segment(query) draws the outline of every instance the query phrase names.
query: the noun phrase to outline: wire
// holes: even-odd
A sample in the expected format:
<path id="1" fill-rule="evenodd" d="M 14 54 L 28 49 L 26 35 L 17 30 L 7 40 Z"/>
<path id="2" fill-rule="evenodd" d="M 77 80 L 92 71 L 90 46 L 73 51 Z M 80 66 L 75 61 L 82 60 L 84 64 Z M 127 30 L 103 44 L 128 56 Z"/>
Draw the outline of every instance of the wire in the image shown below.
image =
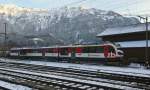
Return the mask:
<path id="1" fill-rule="evenodd" d="M 122 7 L 123 6 L 118 6 L 114 8 L 111 9 L 117 9 L 117 10 L 125 8 L 126 9 L 132 6 L 134 6 L 138 4 L 139 3 L 141 2 L 138 1 L 134 1 L 136 2 L 131 2 L 133 3 L 129 2 L 131 3 L 127 2 L 127 5 Z M 140 0 L 140 1 L 141 1 L 142 0 Z M 125 5 L 125 4 L 124 3 L 124 5 Z"/>
<path id="2" fill-rule="evenodd" d="M 146 12 L 150 12 L 150 9 L 146 9 L 144 10 L 135 11 L 132 13 L 141 13 Z"/>
<path id="3" fill-rule="evenodd" d="M 149 12 L 149 9 L 145 9 L 145 10 L 139 10 L 137 9 L 138 8 L 138 5 L 136 9 L 135 7 L 132 7 L 135 8 L 136 10 L 134 10 L 130 8 L 129 10 L 129 7 L 131 7 L 137 5 L 137 4 L 141 4 L 146 2 L 141 2 L 141 0 L 139 0 L 133 3 L 128 4 L 128 7 L 122 7 L 122 8 L 118 8 L 118 10 L 116 10 L 116 13 L 117 11 L 119 12 L 118 10 L 120 9 L 121 10 L 124 11 L 125 9 L 123 9 L 123 8 L 126 8 L 127 11 L 126 12 L 126 13 L 131 15 L 131 12 L 132 12 L 132 14 L 138 14 L 138 15 L 142 15 L 142 16 L 149 16 L 150 13 L 148 13 Z M 113 10 L 114 8 L 112 8 Z M 147 11 L 147 14 L 146 14 Z M 123 9 L 123 10 L 122 9 Z M 115 11 L 115 10 L 114 11 Z"/>
<path id="4" fill-rule="evenodd" d="M 71 6 L 77 4 L 83 3 L 84 2 L 89 0 L 81 0 L 73 2 L 72 2 L 64 5 L 59 8 Z"/>
<path id="5" fill-rule="evenodd" d="M 116 9 L 117 8 L 118 9 L 118 5 L 120 7 L 119 5 L 122 5 L 123 2 L 114 2 L 114 3 L 106 2 L 107 5 L 102 6 L 106 8 L 111 8 L 112 9 L 113 8 L 113 9 Z M 124 4 L 127 4 L 125 3 L 126 1 L 124 2 Z M 127 2 L 128 3 L 128 2 Z M 122 6 L 121 7 L 122 7 Z"/>
<path id="6" fill-rule="evenodd" d="M 131 2 L 124 3 L 123 6 L 118 6 L 124 2 L 115 2 L 110 4 L 112 5 L 107 6 L 109 5 L 105 6 L 107 5 L 104 5 L 109 3 L 109 1 L 105 2 L 103 2 L 103 4 L 104 6 L 102 7 L 111 8 L 112 11 L 117 11 L 116 12 L 119 10 L 125 8 L 126 8 L 127 11 L 131 11 L 134 12 L 128 8 L 136 5 L 139 3 L 140 3 L 140 5 L 142 0 L 138 0 L 131 3 Z M 73 2 L 69 4 L 63 5 L 66 6 L 73 5 L 82 3 L 88 1 L 90 1 L 88 0 L 82 0 L 74 2 Z M 128 15 L 129 15 L 132 16 L 130 15 L 136 16 L 138 15 L 134 15 L 130 13 L 132 12 L 128 13 Z M 90 0 L 91 1 L 93 2 L 95 0 Z M 140 11 L 138 11 L 138 12 L 142 12 Z M 126 13 L 125 15 L 127 15 Z M 125 5 L 127 6 L 124 6 Z M 115 6 L 115 7 L 114 8 L 114 6 Z M 116 9 L 117 10 L 115 10 L 115 9 Z M 125 10 L 126 9 L 124 9 L 124 10 Z M 143 16 L 143 15 L 142 14 L 142 16 Z M 137 12 L 137 11 L 136 11 L 136 12 Z"/>

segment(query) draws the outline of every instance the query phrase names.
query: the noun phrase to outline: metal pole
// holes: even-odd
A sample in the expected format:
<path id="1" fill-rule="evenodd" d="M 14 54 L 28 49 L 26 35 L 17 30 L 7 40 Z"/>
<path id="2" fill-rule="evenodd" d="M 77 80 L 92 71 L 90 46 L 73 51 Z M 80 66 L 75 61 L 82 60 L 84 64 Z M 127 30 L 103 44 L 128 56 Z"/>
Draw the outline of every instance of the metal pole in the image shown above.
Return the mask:
<path id="1" fill-rule="evenodd" d="M 145 18 L 146 22 L 145 24 L 146 26 L 146 34 L 145 32 L 146 36 L 145 39 L 146 37 L 146 41 L 145 54 L 146 62 L 148 69 L 150 66 L 150 65 L 148 53 L 148 17 Z"/>
<path id="2" fill-rule="evenodd" d="M 4 49 L 5 53 L 4 58 L 6 58 L 7 45 L 7 40 L 6 42 L 7 38 L 7 23 L 4 23 L 4 33 L 5 37 L 4 42 Z"/>
<path id="3" fill-rule="evenodd" d="M 145 34 L 146 45 L 145 50 L 145 63 L 148 69 L 149 67 L 150 69 L 150 63 L 148 53 L 149 55 L 148 48 L 149 50 L 148 45 L 148 17 L 143 17 L 139 16 L 137 17 L 141 17 L 139 18 L 145 20 L 145 25 L 146 29 Z"/>

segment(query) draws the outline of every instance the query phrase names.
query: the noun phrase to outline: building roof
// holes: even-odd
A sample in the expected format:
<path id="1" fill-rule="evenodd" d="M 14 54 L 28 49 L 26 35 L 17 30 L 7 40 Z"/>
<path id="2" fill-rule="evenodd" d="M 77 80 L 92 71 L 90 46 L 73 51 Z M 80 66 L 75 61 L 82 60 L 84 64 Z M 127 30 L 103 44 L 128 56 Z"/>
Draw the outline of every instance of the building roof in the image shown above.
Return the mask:
<path id="1" fill-rule="evenodd" d="M 142 41 L 128 41 L 120 42 L 116 42 L 114 43 L 120 45 L 121 48 L 134 48 L 132 47 L 136 48 L 141 47 L 146 47 L 146 41 L 144 40 L 140 40 Z M 150 47 L 150 40 L 148 40 L 148 47 Z"/>
<path id="2" fill-rule="evenodd" d="M 145 31 L 146 30 L 145 23 L 140 23 L 142 24 L 138 24 L 127 26 L 117 27 L 113 28 L 109 28 L 104 31 L 101 33 L 97 35 L 99 37 L 113 35 L 122 34 L 131 33 Z M 150 27 L 150 23 L 148 23 L 148 27 Z M 149 30 L 150 32 L 150 29 Z"/>

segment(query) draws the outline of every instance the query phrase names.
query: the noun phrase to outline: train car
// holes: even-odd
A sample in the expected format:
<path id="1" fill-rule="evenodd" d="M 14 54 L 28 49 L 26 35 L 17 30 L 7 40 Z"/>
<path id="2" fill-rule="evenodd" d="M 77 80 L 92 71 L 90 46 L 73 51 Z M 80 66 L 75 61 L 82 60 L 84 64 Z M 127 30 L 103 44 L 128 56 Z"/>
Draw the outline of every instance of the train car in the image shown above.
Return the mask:
<path id="1" fill-rule="evenodd" d="M 76 62 L 99 62 L 103 63 L 110 62 L 120 62 L 123 57 L 123 52 L 116 47 L 115 45 L 111 44 L 103 44 L 101 45 L 82 45 L 64 46 L 47 47 L 33 48 L 16 48 L 11 49 L 10 53 L 10 57 L 16 58 L 20 58 L 37 59 L 45 59 L 51 61 L 59 61 Z"/>
<path id="2" fill-rule="evenodd" d="M 89 62 L 93 62 L 104 63 L 108 62 L 106 63 L 111 62 L 120 62 L 120 61 L 123 57 L 123 53 L 122 51 L 117 49 L 117 47 L 112 44 L 105 44 L 103 45 L 92 45 L 80 46 L 76 48 L 76 54 L 75 52 L 76 59 L 82 61 L 91 63 Z"/>
<path id="3" fill-rule="evenodd" d="M 18 48 L 12 48 L 10 51 L 9 55 L 7 56 L 10 56 L 12 58 L 19 58 L 20 50 L 22 49 Z"/>

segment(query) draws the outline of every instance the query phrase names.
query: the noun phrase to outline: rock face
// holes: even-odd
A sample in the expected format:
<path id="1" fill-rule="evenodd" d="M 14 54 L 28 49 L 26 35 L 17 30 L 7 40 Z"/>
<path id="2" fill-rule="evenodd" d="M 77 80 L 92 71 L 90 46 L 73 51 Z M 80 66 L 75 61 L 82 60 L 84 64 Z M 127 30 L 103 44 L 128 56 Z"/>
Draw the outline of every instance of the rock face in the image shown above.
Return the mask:
<path id="1" fill-rule="evenodd" d="M 88 9 L 84 9 L 80 7 L 67 8 L 67 7 L 51 10 L 38 9 L 26 8 L 18 7 L 14 5 L 0 5 L 0 32 L 4 32 L 4 24 L 2 23 L 6 22 L 7 24 L 8 39 L 7 40 L 9 45 L 20 46 L 32 46 L 36 45 L 41 46 L 46 46 L 58 44 L 64 44 L 85 43 L 92 43 L 101 42 L 96 37 L 97 34 L 101 32 L 107 28 L 125 25 L 135 24 L 140 22 L 136 18 L 126 17 L 112 11 L 106 11 L 93 8 Z M 0 37 L 0 41 L 2 44 L 3 40 L 3 37 Z"/>

